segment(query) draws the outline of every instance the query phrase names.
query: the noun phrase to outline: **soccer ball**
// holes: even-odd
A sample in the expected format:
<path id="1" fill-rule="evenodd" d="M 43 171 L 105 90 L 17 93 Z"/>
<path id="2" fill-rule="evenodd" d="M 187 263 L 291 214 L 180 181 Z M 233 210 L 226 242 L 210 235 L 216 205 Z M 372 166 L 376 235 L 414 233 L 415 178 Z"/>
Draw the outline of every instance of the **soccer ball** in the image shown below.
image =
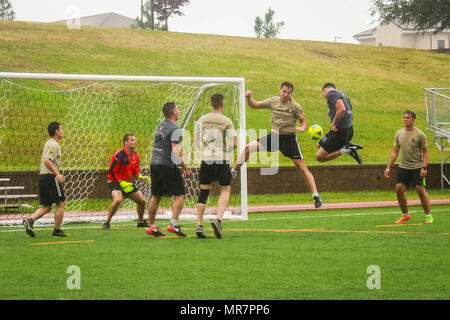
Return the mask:
<path id="1" fill-rule="evenodd" d="M 308 133 L 308 134 L 312 139 L 317 140 L 322 138 L 324 134 L 323 132 L 323 128 L 319 125 L 313 125 L 309 128 Z"/>

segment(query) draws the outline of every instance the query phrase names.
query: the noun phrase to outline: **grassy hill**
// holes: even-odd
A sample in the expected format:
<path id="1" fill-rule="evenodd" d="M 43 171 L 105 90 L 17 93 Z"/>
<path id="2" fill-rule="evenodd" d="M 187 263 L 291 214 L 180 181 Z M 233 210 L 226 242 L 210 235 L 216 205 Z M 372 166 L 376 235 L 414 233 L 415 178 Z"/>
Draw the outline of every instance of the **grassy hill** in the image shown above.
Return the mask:
<path id="1" fill-rule="evenodd" d="M 0 71 L 100 74 L 245 77 L 246 88 L 253 91 L 256 99 L 261 100 L 278 94 L 279 85 L 284 81 L 292 81 L 295 86 L 294 97 L 304 108 L 309 125 L 320 124 L 327 130 L 329 126 L 326 103 L 321 94 L 321 87 L 326 82 L 333 82 L 352 99 L 355 117 L 355 141 L 367 147 L 362 153 L 365 164 L 386 163 L 392 149 L 394 132 L 402 126 L 402 113 L 406 108 L 414 111 L 418 114 L 417 127 L 426 130 L 424 87 L 450 87 L 450 55 L 423 51 L 322 42 L 234 37 L 126 29 L 84 27 L 80 30 L 69 30 L 63 25 L 35 23 L 0 21 Z M 247 128 L 270 129 L 270 112 L 266 110 L 254 110 L 247 107 Z M 315 158 L 316 143 L 302 134 L 300 140 L 307 165 L 317 165 Z M 426 132 L 429 140 L 431 162 L 440 162 L 439 152 L 432 142 L 432 134 Z M 355 164 L 353 159 L 343 156 L 328 164 Z M 290 165 L 290 161 L 283 160 L 281 165 Z"/>

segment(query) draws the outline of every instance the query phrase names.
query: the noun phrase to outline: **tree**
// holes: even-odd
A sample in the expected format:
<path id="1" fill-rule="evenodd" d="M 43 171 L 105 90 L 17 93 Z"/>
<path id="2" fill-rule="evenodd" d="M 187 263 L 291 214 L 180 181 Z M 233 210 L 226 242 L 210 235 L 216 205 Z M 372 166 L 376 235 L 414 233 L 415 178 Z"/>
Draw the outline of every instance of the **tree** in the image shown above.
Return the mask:
<path id="1" fill-rule="evenodd" d="M 0 0 L 0 20 L 13 20 L 15 17 L 15 13 L 12 8 L 12 6 L 9 0 Z"/>
<path id="2" fill-rule="evenodd" d="M 162 27 L 162 30 L 168 31 L 168 20 L 172 15 L 176 15 L 180 16 L 183 15 L 180 8 L 189 4 L 190 0 L 154 0 L 154 10 L 158 15 L 158 20 L 164 23 Z"/>
<path id="3" fill-rule="evenodd" d="M 445 29 L 450 29 L 450 0 L 372 0 L 373 8 L 372 6 L 371 12 L 372 16 L 379 15 L 382 23 L 387 23 L 393 21 L 397 21 L 403 25 L 412 25 L 420 31 L 424 32 L 428 30 L 435 29 L 435 34 Z"/>
<path id="4" fill-rule="evenodd" d="M 144 0 L 141 0 L 141 15 L 140 17 L 136 17 L 135 22 L 136 20 L 134 27 L 142 29 L 149 29 L 153 30 L 155 29 L 154 16 L 154 0 L 149 0 L 144 3 Z"/>
<path id="5" fill-rule="evenodd" d="M 264 21 L 259 17 L 259 16 L 255 18 L 255 24 L 254 29 L 256 34 L 258 38 L 264 37 L 265 38 L 276 38 L 280 30 L 280 29 L 284 24 L 284 22 L 279 22 L 275 23 L 274 24 L 273 19 L 275 12 L 275 11 L 269 8 L 268 12 L 265 14 Z"/>

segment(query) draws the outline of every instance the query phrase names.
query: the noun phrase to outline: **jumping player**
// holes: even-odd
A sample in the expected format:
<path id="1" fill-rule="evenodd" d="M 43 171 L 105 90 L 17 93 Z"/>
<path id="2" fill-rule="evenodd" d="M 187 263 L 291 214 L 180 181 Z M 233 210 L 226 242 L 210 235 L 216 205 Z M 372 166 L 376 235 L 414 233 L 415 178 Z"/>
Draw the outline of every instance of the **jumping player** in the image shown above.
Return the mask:
<path id="1" fill-rule="evenodd" d="M 325 162 L 334 159 L 343 154 L 348 154 L 353 158 L 361 165 L 362 163 L 362 158 L 357 150 L 364 148 L 360 145 L 356 144 L 350 142 L 353 137 L 353 110 L 349 98 L 343 93 L 336 89 L 335 85 L 331 83 L 326 83 L 322 89 L 323 97 L 327 100 L 329 113 L 328 114 L 331 121 L 331 126 L 330 130 L 319 142 L 319 149 L 316 154 L 316 159 L 320 162 Z"/>
<path id="2" fill-rule="evenodd" d="M 232 169 L 232 174 L 235 178 L 240 167 L 249 159 L 250 153 L 261 151 L 275 152 L 279 150 L 287 157 L 291 159 L 297 170 L 302 176 L 312 194 L 314 202 L 315 208 L 322 207 L 322 202 L 317 190 L 314 177 L 305 164 L 301 150 L 297 140 L 297 135 L 296 131 L 304 132 L 307 126 L 307 122 L 303 111 L 299 104 L 292 98 L 294 87 L 292 83 L 285 82 L 280 86 L 279 96 L 274 97 L 261 101 L 256 101 L 253 97 L 252 91 L 246 91 L 246 99 L 250 107 L 257 109 L 266 108 L 270 108 L 272 112 L 272 117 L 271 122 L 272 126 L 272 130 L 270 134 L 250 143 L 245 147 L 245 151 L 240 155 L 236 164 Z M 302 126 L 296 126 L 298 120 Z"/>

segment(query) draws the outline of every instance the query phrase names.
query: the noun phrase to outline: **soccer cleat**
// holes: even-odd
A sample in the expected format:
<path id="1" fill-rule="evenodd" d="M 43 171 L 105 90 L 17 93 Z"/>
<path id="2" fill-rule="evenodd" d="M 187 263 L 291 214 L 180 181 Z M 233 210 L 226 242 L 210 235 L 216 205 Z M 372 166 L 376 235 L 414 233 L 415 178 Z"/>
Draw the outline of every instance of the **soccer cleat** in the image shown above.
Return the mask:
<path id="1" fill-rule="evenodd" d="M 220 221 L 216 218 L 211 223 L 211 225 L 215 234 L 216 237 L 220 239 L 222 238 L 222 226 Z"/>
<path id="2" fill-rule="evenodd" d="M 360 155 L 357 150 L 352 150 L 349 154 L 352 158 L 356 160 L 361 166 L 362 163 L 362 159 Z"/>
<path id="3" fill-rule="evenodd" d="M 206 234 L 204 233 L 203 226 L 199 225 L 197 225 L 196 233 L 197 237 L 201 239 L 206 238 L 207 238 Z"/>
<path id="4" fill-rule="evenodd" d="M 70 235 L 63 232 L 65 231 L 61 230 L 57 231 L 55 228 L 52 234 L 52 236 L 57 237 L 69 237 Z"/>
<path id="5" fill-rule="evenodd" d="M 433 217 L 430 215 L 431 216 L 426 216 L 426 223 L 429 224 L 433 223 L 434 221 Z"/>
<path id="6" fill-rule="evenodd" d="M 399 219 L 394 223 L 398 224 L 401 224 L 405 222 L 410 219 L 410 215 L 409 214 L 407 215 L 401 216 L 403 217 Z"/>
<path id="7" fill-rule="evenodd" d="M 137 227 L 148 227 L 148 225 L 146 221 L 142 221 L 144 222 L 139 222 L 137 223 Z"/>
<path id="8" fill-rule="evenodd" d="M 172 233 L 174 233 L 178 236 L 181 237 L 186 237 L 186 235 L 182 232 L 180 227 L 179 226 L 175 226 L 170 223 L 167 228 L 168 231 Z"/>
<path id="9" fill-rule="evenodd" d="M 104 223 L 102 227 L 103 230 L 110 230 L 110 224 L 108 223 Z"/>
<path id="10" fill-rule="evenodd" d="M 152 235 L 156 237 L 163 237 L 167 234 L 162 233 L 159 228 L 155 226 L 153 227 L 149 226 L 146 230 L 146 233 L 150 235 Z"/>
<path id="11" fill-rule="evenodd" d="M 353 150 L 357 150 L 364 149 L 364 147 L 358 144 L 353 143 L 349 142 L 345 147 L 346 149 Z"/>
<path id="12" fill-rule="evenodd" d="M 322 206 L 322 202 L 320 196 L 314 196 L 314 205 L 316 209 L 320 208 Z"/>
<path id="13" fill-rule="evenodd" d="M 231 174 L 233 179 L 235 179 L 237 176 L 237 171 L 233 168 L 231 168 Z"/>
<path id="14" fill-rule="evenodd" d="M 28 220 L 23 220 L 23 224 L 25 228 L 26 233 L 31 237 L 35 237 L 35 234 L 33 230 L 33 220 L 31 219 L 26 219 Z"/>

